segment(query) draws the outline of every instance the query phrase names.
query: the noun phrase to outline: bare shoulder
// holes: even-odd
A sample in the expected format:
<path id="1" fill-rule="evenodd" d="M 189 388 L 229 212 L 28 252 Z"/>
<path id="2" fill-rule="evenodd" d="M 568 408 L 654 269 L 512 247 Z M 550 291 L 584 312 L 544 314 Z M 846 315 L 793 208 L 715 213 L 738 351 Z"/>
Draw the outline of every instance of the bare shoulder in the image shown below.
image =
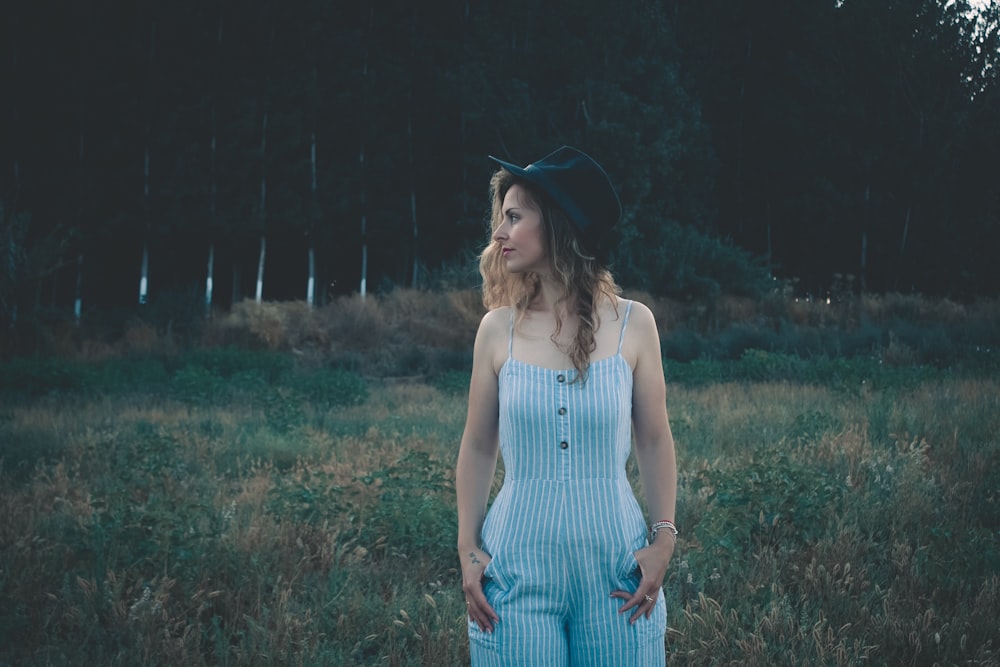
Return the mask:
<path id="1" fill-rule="evenodd" d="M 490 339 L 497 336 L 506 336 L 509 325 L 511 308 L 506 306 L 490 310 L 482 317 L 479 327 L 477 338 Z"/>
<path id="2" fill-rule="evenodd" d="M 492 368 L 494 372 L 498 372 L 506 357 L 507 343 L 511 313 L 511 307 L 500 307 L 489 311 L 484 315 L 480 323 L 476 338 L 474 357 L 474 365 Z"/>
<path id="3" fill-rule="evenodd" d="M 657 327 L 654 315 L 647 305 L 641 302 L 633 300 L 629 317 L 629 328 L 635 327 L 644 335 L 652 334 L 657 336 Z"/>
<path id="4" fill-rule="evenodd" d="M 623 342 L 622 352 L 633 368 L 641 365 L 644 360 L 650 363 L 654 361 L 658 363 L 660 355 L 660 341 L 655 318 L 650 308 L 640 301 L 632 301 L 626 333 Z"/>

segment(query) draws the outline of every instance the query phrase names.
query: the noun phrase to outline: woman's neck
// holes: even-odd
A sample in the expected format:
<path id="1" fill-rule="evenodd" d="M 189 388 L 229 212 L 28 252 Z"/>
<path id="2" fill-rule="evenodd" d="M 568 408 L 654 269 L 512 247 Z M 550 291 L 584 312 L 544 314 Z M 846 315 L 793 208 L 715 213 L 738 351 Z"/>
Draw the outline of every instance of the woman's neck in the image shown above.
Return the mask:
<path id="1" fill-rule="evenodd" d="M 563 286 L 543 275 L 539 275 L 539 290 L 527 308 L 532 311 L 556 314 L 561 318 L 565 319 L 573 315 L 575 311 L 575 305 L 571 299 L 566 299 Z"/>

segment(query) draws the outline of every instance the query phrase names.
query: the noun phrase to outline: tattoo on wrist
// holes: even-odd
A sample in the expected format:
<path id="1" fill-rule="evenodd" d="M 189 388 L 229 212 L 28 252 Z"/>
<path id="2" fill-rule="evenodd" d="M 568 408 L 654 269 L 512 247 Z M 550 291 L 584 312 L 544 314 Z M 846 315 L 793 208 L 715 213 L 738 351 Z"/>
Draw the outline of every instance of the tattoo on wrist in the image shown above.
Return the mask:
<path id="1" fill-rule="evenodd" d="M 481 563 L 481 562 L 476 555 L 475 552 L 469 552 L 469 555 L 473 564 L 477 564 Z"/>

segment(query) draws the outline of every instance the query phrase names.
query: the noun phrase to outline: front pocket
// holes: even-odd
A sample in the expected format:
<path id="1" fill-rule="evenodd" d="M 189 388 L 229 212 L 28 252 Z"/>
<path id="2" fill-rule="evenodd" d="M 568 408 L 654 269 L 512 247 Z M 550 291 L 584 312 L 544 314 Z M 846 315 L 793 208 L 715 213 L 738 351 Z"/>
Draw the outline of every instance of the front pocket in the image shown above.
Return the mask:
<path id="1" fill-rule="evenodd" d="M 624 555 L 619 558 L 618 566 L 616 572 L 618 580 L 623 583 L 630 583 L 634 589 L 641 577 L 638 563 L 632 550 L 627 550 Z"/>
<path id="2" fill-rule="evenodd" d="M 508 586 L 501 567 L 498 566 L 497 558 L 494 556 L 486 566 L 483 572 L 484 581 L 487 580 L 501 590 L 507 590 Z"/>
<path id="3" fill-rule="evenodd" d="M 470 649 L 475 650 L 476 645 L 491 651 L 496 651 L 498 648 L 497 626 L 495 624 L 493 632 L 486 632 L 480 629 L 478 625 L 470 618 L 467 618 L 468 630 L 468 636 L 471 644 Z"/>

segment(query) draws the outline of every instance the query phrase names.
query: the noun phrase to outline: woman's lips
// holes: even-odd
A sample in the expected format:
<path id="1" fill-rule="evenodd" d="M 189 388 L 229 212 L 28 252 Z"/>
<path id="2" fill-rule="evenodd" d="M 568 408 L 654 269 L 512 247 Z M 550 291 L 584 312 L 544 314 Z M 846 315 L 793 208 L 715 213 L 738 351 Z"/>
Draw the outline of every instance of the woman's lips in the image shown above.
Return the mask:
<path id="1" fill-rule="evenodd" d="M 502 251 L 502 255 L 505 256 L 506 256 L 513 251 L 511 250 L 513 249 L 505 248 Z"/>

